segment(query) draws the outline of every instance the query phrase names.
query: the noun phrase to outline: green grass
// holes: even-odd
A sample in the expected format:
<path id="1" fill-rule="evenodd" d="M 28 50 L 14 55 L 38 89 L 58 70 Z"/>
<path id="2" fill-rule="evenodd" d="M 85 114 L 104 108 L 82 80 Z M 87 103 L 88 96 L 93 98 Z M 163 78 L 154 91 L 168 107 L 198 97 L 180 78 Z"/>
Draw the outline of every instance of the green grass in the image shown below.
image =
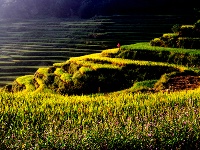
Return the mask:
<path id="1" fill-rule="evenodd" d="M 36 81 L 39 85 L 40 86 L 36 88 L 38 89 L 35 89 L 33 93 L 38 93 L 43 92 L 48 94 L 49 92 L 49 94 L 54 93 L 56 93 L 54 91 L 47 87 L 47 86 L 44 82 L 44 80 L 40 78 L 36 78 Z"/>
<path id="2" fill-rule="evenodd" d="M 98 53 L 94 54 L 86 55 L 83 56 L 70 58 L 66 63 L 72 63 L 81 64 L 84 66 L 89 66 L 92 68 L 102 67 L 105 68 L 111 68 L 122 67 L 128 65 L 132 65 L 147 66 L 151 67 L 152 66 L 160 66 L 173 67 L 178 69 L 181 71 L 183 71 L 189 69 L 193 69 L 184 66 L 172 64 L 169 64 L 164 62 L 160 62 L 146 61 L 134 60 L 118 58 L 114 58 L 104 57 L 104 52 L 109 53 L 107 52 L 115 54 L 117 52 L 119 52 L 115 50 L 117 49 L 110 50 L 112 49 L 104 51 L 102 53 Z M 57 63 L 59 64 L 55 64 L 54 66 L 60 65 L 62 64 Z M 101 54 L 103 53 L 103 55 Z M 103 57 L 101 57 L 102 55 Z"/>
<path id="3" fill-rule="evenodd" d="M 33 92 L 35 89 L 35 87 L 32 82 L 34 77 L 33 75 L 28 75 L 24 76 L 16 78 L 16 82 L 21 85 L 25 85 L 26 89 L 24 92 L 26 93 L 27 92 Z"/>
<path id="4" fill-rule="evenodd" d="M 23 92 L 9 93 L 0 90 L 0 149 L 93 149 L 159 149 L 163 150 L 168 149 L 198 149 L 200 146 L 199 138 L 200 134 L 200 93 L 200 88 L 195 90 L 185 90 L 178 92 L 157 92 L 155 93 L 141 92 L 154 88 L 156 83 L 165 82 L 174 71 L 187 74 L 194 73 L 199 74 L 199 69 L 175 64 L 170 64 L 165 62 L 140 60 L 134 60 L 112 57 L 119 57 L 119 54 L 124 51 L 139 51 L 143 52 L 148 51 L 153 53 L 152 56 L 158 56 L 154 51 L 175 53 L 182 54 L 186 53 L 190 56 L 198 56 L 198 50 L 189 50 L 152 47 L 144 43 L 141 43 L 128 46 L 122 46 L 122 50 L 114 49 L 106 50 L 100 53 L 71 58 L 65 62 L 59 63 L 54 63 L 52 67 L 47 68 L 43 67 L 37 70 L 34 75 L 24 76 L 17 78 L 14 85 L 18 84 L 19 87 L 11 86 L 14 88 L 26 88 Z M 132 85 L 124 90 L 113 92 L 100 93 L 104 88 L 94 86 L 96 79 L 95 71 L 102 74 L 97 79 L 105 81 L 105 86 L 109 85 L 108 87 L 120 85 L 120 82 L 126 78 L 117 74 L 123 70 Z M 87 89 L 99 88 L 97 94 L 64 96 L 57 94 L 63 90 L 71 91 L 75 88 L 81 89 L 81 85 L 83 88 L 82 92 Z M 93 83 L 86 86 L 82 85 L 85 81 Z M 139 82 L 133 79 L 144 79 L 150 79 Z M 45 26 L 45 22 L 39 22 L 40 27 Z M 158 74 L 163 76 L 159 80 Z M 56 91 L 52 91 L 52 87 L 56 89 Z M 95 48 L 95 43 L 91 43 Z M 37 85 L 36 90 L 33 85 Z M 47 25 L 53 24 L 57 26 L 52 22 Z M 163 53 L 160 57 L 164 57 Z M 179 54 L 177 57 L 183 56 Z M 66 86 L 63 82 L 67 82 Z"/>
<path id="5" fill-rule="evenodd" d="M 46 76 L 50 73 L 48 73 L 48 68 L 40 68 L 35 72 L 40 74 Z"/>
<path id="6" fill-rule="evenodd" d="M 142 42 L 138 43 L 129 45 L 122 46 L 121 49 L 124 50 L 142 50 L 157 51 L 167 51 L 181 53 L 186 53 L 195 55 L 196 54 L 200 54 L 200 51 L 197 49 L 191 49 L 175 48 L 164 47 L 154 46 L 150 46 L 149 42 Z"/>
<path id="7" fill-rule="evenodd" d="M 158 80 L 163 74 L 172 72 L 200 74 L 199 69 L 197 68 L 192 68 L 181 65 L 171 64 L 164 62 L 160 62 L 136 60 L 117 58 L 110 57 L 110 55 L 114 56 L 118 54 L 120 50 L 115 48 L 111 49 L 105 50 L 100 53 L 91 54 L 78 57 L 73 57 L 65 62 L 53 64 L 53 67 L 47 68 L 40 68 L 35 72 L 34 80 L 36 81 L 36 92 L 39 92 L 48 90 L 56 92 L 63 94 L 87 94 L 91 92 L 94 93 L 99 91 L 105 92 L 109 91 L 109 86 L 113 86 L 110 90 L 113 91 L 126 89 L 131 87 L 133 83 L 140 81 L 147 80 Z M 137 88 L 141 90 L 149 89 L 146 86 L 138 88 L 136 84 L 136 90 L 134 86 L 131 90 L 137 91 Z M 25 89 L 20 87 L 18 91 L 22 91 Z M 96 90 L 100 88 L 102 90 Z M 38 83 L 39 87 L 37 87 Z"/>
<path id="8" fill-rule="evenodd" d="M 61 68 L 56 68 L 56 70 L 54 72 L 55 75 L 60 76 L 64 73 L 66 72 Z"/>
<path id="9" fill-rule="evenodd" d="M 199 49 L 189 49 L 173 48 L 154 46 L 150 46 L 150 44 L 146 42 L 147 43 L 142 42 L 144 43 L 139 43 L 128 45 L 122 46 L 120 51 L 114 56 L 117 57 L 129 59 L 140 60 L 147 60 L 151 61 L 164 62 L 182 65 L 193 67 L 199 67 L 200 53 Z"/>
<path id="10" fill-rule="evenodd" d="M 154 88 L 154 86 L 157 81 L 158 80 L 147 80 L 145 81 L 137 82 L 129 89 L 127 90 L 134 92 L 136 92 L 144 90 L 149 90 L 153 88 Z"/>
<path id="11" fill-rule="evenodd" d="M 87 96 L 64 96 L 52 94 L 39 93 L 37 94 L 31 93 L 24 95 L 23 93 L 11 94 L 0 92 L 1 119 L 0 121 L 1 127 L 1 148 L 14 149 L 18 148 L 21 149 L 50 149 L 54 148 L 59 149 L 122 149 L 169 149 L 190 148 L 195 149 L 199 147 L 200 120 L 199 115 L 200 109 L 199 90 L 177 92 L 169 94 L 165 93 L 145 94 L 117 93 L 91 95 Z"/>
<path id="12" fill-rule="evenodd" d="M 13 60 L 18 61 L 16 60 L 33 59 L 39 59 L 33 55 L 34 51 L 38 55 L 48 55 L 42 51 L 58 51 L 63 52 L 58 55 L 66 56 L 66 58 L 62 57 L 57 57 L 43 56 L 50 58 L 47 60 L 52 60 L 52 64 L 56 61 L 64 61 L 70 57 L 84 55 L 88 52 L 88 53 L 99 52 L 104 49 L 115 47 L 118 41 L 122 44 L 128 44 L 136 42 L 144 41 L 148 41 L 151 36 L 156 36 L 159 32 L 162 33 L 166 31 L 167 27 L 171 27 L 170 24 L 174 24 L 181 21 L 179 20 L 174 20 L 166 21 L 166 19 L 162 19 L 160 15 L 150 15 L 149 17 L 143 16 L 125 16 L 124 18 L 120 18 L 123 16 L 114 16 L 110 17 L 104 16 L 93 18 L 90 20 L 72 20 L 50 19 L 20 20 L 18 19 L 13 21 L 1 20 L 0 32 L 1 38 L 0 36 L 1 49 L 7 53 L 10 57 L 4 56 L 4 52 L 2 56 L 0 56 L 0 60 L 7 61 L 11 62 Z M 151 28 L 157 25 L 164 21 L 160 30 L 156 33 L 157 28 Z M 176 18 L 177 16 L 167 16 L 167 18 Z M 50 53 L 49 55 L 57 55 L 54 53 Z M 64 52 L 69 50 L 69 54 Z M 5 68 L 4 66 L 0 66 L 0 68 Z M 33 65 L 40 65 L 39 63 Z M 30 56 L 24 56 L 26 55 L 32 55 Z M 13 74 L 15 71 L 13 68 Z M 93 41 L 92 43 L 89 41 Z M 26 68 L 26 66 L 22 65 Z"/>
<path id="13" fill-rule="evenodd" d="M 63 73 L 60 78 L 61 80 L 65 82 L 69 82 L 72 81 L 72 75 L 67 73 Z"/>
<path id="14" fill-rule="evenodd" d="M 81 74 L 85 74 L 85 73 L 93 71 L 92 70 L 92 68 L 86 67 L 81 67 L 79 70 Z"/>

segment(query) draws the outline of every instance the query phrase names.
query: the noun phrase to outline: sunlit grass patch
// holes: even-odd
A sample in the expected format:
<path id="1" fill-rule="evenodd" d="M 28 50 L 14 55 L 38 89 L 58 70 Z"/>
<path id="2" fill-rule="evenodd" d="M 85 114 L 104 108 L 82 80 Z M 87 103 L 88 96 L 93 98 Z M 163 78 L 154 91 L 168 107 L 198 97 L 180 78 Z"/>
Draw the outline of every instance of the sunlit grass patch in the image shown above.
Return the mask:
<path id="1" fill-rule="evenodd" d="M 156 46 L 150 46 L 149 43 L 135 43 L 137 44 L 126 45 L 121 47 L 121 49 L 116 57 L 128 59 L 139 60 L 146 60 L 159 62 L 163 62 L 176 64 L 193 67 L 199 67 L 200 50 L 198 49 L 193 49 L 173 48 Z"/>
<path id="2" fill-rule="evenodd" d="M 85 73 L 93 71 L 93 69 L 89 67 L 82 67 L 79 69 L 80 73 L 85 74 Z"/>
<path id="3" fill-rule="evenodd" d="M 35 72 L 40 74 L 46 76 L 50 73 L 48 73 L 48 68 L 40 68 Z"/>
<path id="4" fill-rule="evenodd" d="M 54 72 L 55 75 L 60 76 L 64 73 L 66 72 L 61 68 L 56 68 L 56 70 Z"/>
<path id="5" fill-rule="evenodd" d="M 135 65 L 133 64 L 137 65 L 158 66 L 163 66 L 178 67 L 181 69 L 179 70 L 184 70 L 188 68 L 184 66 L 173 65 L 175 64 L 170 64 L 162 62 L 145 61 L 134 60 L 119 58 L 115 58 L 103 57 L 99 56 L 99 53 L 95 54 L 87 55 L 84 56 L 71 58 L 66 62 L 70 62 L 78 64 L 82 64 L 86 66 L 90 64 L 90 62 L 89 61 L 97 63 L 98 65 L 102 64 L 103 65 L 107 65 L 109 64 L 121 66 L 132 65 L 130 64 Z"/>
<path id="6" fill-rule="evenodd" d="M 27 92 L 31 92 L 35 90 L 35 86 L 33 85 L 33 81 L 34 75 L 25 75 L 27 76 L 22 76 L 17 78 L 16 81 L 17 83 L 21 85 L 25 85 L 26 89 L 25 91 Z"/>
<path id="7" fill-rule="evenodd" d="M 146 91 L 153 89 L 155 84 L 157 81 L 158 80 L 145 80 L 147 81 L 136 82 L 132 87 L 128 89 L 128 91 L 137 92 L 137 91 L 148 90 Z"/>
<path id="8" fill-rule="evenodd" d="M 63 73 L 60 77 L 61 80 L 65 82 L 73 81 L 72 80 L 72 75 L 68 73 Z"/>
<path id="9" fill-rule="evenodd" d="M 133 44 L 121 46 L 121 49 L 124 50 L 143 50 L 158 51 L 167 51 L 181 53 L 196 54 L 200 54 L 200 51 L 197 49 L 190 49 L 176 48 L 162 47 L 156 46 L 152 46 L 148 43 L 150 42 L 142 42 L 134 44 Z"/>
<path id="10" fill-rule="evenodd" d="M 37 78 L 35 79 L 39 86 L 38 87 L 35 91 L 32 92 L 37 93 L 43 92 L 41 93 L 48 93 L 46 94 L 50 93 L 54 93 L 54 91 L 53 91 L 47 87 L 47 86 L 44 82 L 44 80 L 40 78 Z"/>
<path id="11" fill-rule="evenodd" d="M 119 48 L 114 48 L 116 49 L 111 49 L 103 50 L 101 53 L 102 56 L 105 57 L 114 57 L 117 53 L 119 50 Z"/>
<path id="12" fill-rule="evenodd" d="M 101 148 L 103 143 L 106 143 L 109 149 L 120 148 L 127 148 L 134 147 L 137 149 L 161 148 L 166 149 L 180 146 L 193 146 L 198 145 L 199 129 L 200 124 L 198 115 L 200 111 L 199 94 L 199 89 L 186 91 L 170 93 L 138 93 L 134 94 L 122 92 L 121 93 L 99 94 L 84 96 L 63 96 L 55 94 L 39 93 L 30 93 L 25 95 L 22 93 L 11 94 L 2 92 L 0 94 L 1 118 L 0 122 L 3 129 L 0 135 L 4 145 L 9 148 L 22 147 L 29 149 L 36 146 L 39 149 L 46 145 L 46 148 L 62 148 L 66 149 L 72 147 L 75 149 L 79 147 L 95 149 L 97 147 Z M 11 137 L 12 141 L 9 139 L 6 137 Z M 40 140 L 41 135 L 44 139 Z M 196 143 L 192 145 L 189 143 Z"/>
<path id="13" fill-rule="evenodd" d="M 61 67 L 62 66 L 66 63 L 64 62 L 60 62 L 62 63 L 54 63 L 53 66 L 57 68 Z"/>

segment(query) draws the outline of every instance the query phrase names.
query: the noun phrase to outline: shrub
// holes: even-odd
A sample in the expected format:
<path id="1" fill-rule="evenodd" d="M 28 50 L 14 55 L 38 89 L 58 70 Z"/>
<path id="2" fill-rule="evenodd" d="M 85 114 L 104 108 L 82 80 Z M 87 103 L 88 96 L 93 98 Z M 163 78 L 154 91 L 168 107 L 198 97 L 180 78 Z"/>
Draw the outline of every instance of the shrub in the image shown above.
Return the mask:
<path id="1" fill-rule="evenodd" d="M 55 75 L 60 77 L 64 72 L 65 74 L 65 71 L 61 68 L 56 68 L 56 70 L 54 72 Z"/>
<path id="2" fill-rule="evenodd" d="M 176 42 L 179 35 L 176 33 L 165 33 L 167 34 L 163 34 L 163 37 L 162 35 L 161 40 L 163 40 L 165 44 L 166 47 L 177 47 Z"/>
<path id="3" fill-rule="evenodd" d="M 22 85 L 20 84 L 16 81 L 14 81 L 12 85 L 12 92 L 17 92 L 22 91 L 26 89 L 25 85 L 23 83 Z"/>
<path id="4" fill-rule="evenodd" d="M 54 66 L 48 68 L 48 73 L 54 73 L 54 72 L 56 69 L 56 67 L 52 67 Z"/>
<path id="5" fill-rule="evenodd" d="M 195 35 L 196 37 L 200 37 L 200 20 L 198 20 L 194 25 L 195 31 Z"/>
<path id="6" fill-rule="evenodd" d="M 4 92 L 2 91 L 7 92 L 12 92 L 12 85 L 8 85 L 4 86 L 1 90 L 0 88 L 0 92 Z"/>
<path id="7" fill-rule="evenodd" d="M 163 34 L 163 36 L 159 38 L 156 38 L 150 41 L 150 45 L 152 46 L 169 47 L 175 48 L 177 47 L 184 48 L 189 48 L 187 49 L 195 48 L 193 49 L 199 48 L 199 44 L 200 45 L 198 40 L 185 39 L 187 36 L 187 38 L 191 38 L 200 37 L 200 20 L 196 20 L 198 21 L 193 25 L 182 25 L 176 24 L 171 28 L 174 33 Z M 181 38 L 178 40 L 179 37 L 183 37 L 185 38 Z"/>
<path id="8" fill-rule="evenodd" d="M 60 78 L 63 82 L 67 82 L 71 81 L 72 75 L 67 73 L 63 73 Z"/>
<path id="9" fill-rule="evenodd" d="M 177 24 L 176 24 L 170 29 L 175 33 L 179 33 L 181 25 Z"/>
<path id="10" fill-rule="evenodd" d="M 194 25 L 182 25 L 180 28 L 179 35 L 183 37 L 192 37 L 194 34 Z"/>
<path id="11" fill-rule="evenodd" d="M 199 29 L 200 31 L 200 20 L 196 20 L 198 21 L 194 24 L 194 28 L 196 29 Z"/>
<path id="12" fill-rule="evenodd" d="M 154 39 L 150 41 L 150 45 L 153 46 L 164 46 L 165 45 L 164 41 L 159 38 L 154 38 Z"/>
<path id="13" fill-rule="evenodd" d="M 162 37 L 166 39 L 169 39 L 178 37 L 178 34 L 176 33 L 165 33 L 165 35 L 164 33 Z"/>
<path id="14" fill-rule="evenodd" d="M 53 84 L 55 75 L 52 73 L 44 77 L 44 79 L 43 79 L 45 84 L 48 85 Z"/>
<path id="15" fill-rule="evenodd" d="M 177 46 L 180 48 L 185 48 L 192 49 L 190 48 L 195 49 L 199 49 L 200 47 L 200 38 L 196 38 L 184 37 L 179 37 L 177 41 Z"/>
<path id="16" fill-rule="evenodd" d="M 57 92 L 63 95 L 68 94 L 69 95 L 76 94 L 76 89 L 74 89 L 74 84 L 72 80 L 70 80 L 66 83 L 67 82 L 61 82 L 63 81 L 59 82 L 59 83 L 58 87 Z"/>
<path id="17" fill-rule="evenodd" d="M 71 74 L 73 74 L 81 68 L 81 65 L 77 64 L 73 62 L 69 63 L 71 62 L 67 63 L 61 67 L 62 69 Z"/>
<path id="18" fill-rule="evenodd" d="M 94 93 L 98 92 L 98 87 L 100 86 L 99 84 L 98 77 L 101 76 L 97 71 L 92 71 L 94 72 L 90 71 L 86 72 L 83 74 L 79 71 L 78 71 L 73 75 L 72 79 L 74 83 L 74 87 L 76 94 L 80 94 L 84 93 L 85 94 Z"/>

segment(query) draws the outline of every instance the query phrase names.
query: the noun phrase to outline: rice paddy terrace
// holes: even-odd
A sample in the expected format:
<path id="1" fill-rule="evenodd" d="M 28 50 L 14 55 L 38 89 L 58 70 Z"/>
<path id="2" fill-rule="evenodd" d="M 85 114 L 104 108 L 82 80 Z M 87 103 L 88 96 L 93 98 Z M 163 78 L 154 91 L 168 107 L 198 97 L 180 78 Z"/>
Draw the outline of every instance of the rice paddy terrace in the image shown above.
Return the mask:
<path id="1" fill-rule="evenodd" d="M 18 76 L 33 74 L 39 67 L 51 66 L 53 63 L 60 62 L 67 60 L 71 57 L 84 55 L 92 53 L 100 52 L 105 49 L 115 47 L 119 41 L 122 45 L 148 41 L 165 33 L 170 32 L 171 27 L 175 24 L 195 23 L 191 16 L 161 15 L 136 15 L 134 16 L 112 16 L 96 17 L 88 20 L 74 19 L 49 19 L 27 20 L 0 20 L 0 87 L 10 83 Z"/>

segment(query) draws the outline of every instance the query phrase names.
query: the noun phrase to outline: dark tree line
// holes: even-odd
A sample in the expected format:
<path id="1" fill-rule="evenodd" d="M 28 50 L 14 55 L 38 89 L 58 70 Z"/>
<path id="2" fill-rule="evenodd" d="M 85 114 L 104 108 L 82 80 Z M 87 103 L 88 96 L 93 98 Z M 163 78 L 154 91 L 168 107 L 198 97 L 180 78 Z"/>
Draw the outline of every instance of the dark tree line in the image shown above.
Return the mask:
<path id="1" fill-rule="evenodd" d="M 78 16 L 82 18 L 88 18 L 97 15 L 105 15 L 120 14 L 141 13 L 157 12 L 162 13 L 166 12 L 179 13 L 187 12 L 193 9 L 198 6 L 197 1 L 198 0 L 142 0 L 0 0 L 0 17 L 13 18 L 20 17 L 20 18 L 43 17 L 65 17 L 63 18 L 69 17 Z"/>

